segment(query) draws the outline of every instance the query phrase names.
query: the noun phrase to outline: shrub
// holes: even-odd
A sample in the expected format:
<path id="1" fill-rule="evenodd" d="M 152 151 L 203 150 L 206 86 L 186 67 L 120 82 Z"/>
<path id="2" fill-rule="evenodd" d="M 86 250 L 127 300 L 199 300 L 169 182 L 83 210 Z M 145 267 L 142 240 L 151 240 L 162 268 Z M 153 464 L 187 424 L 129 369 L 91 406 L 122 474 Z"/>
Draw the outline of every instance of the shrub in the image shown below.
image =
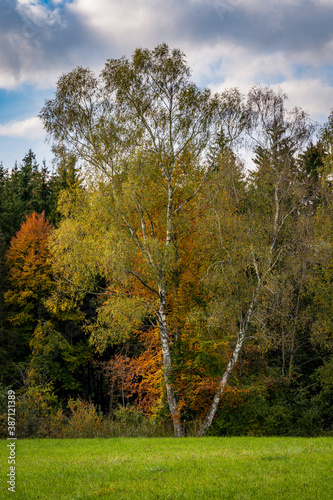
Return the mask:
<path id="1" fill-rule="evenodd" d="M 73 438 L 90 438 L 100 436 L 102 435 L 102 429 L 103 419 L 102 415 L 98 414 L 95 407 L 91 401 L 85 401 L 80 398 L 74 399 L 70 399 L 68 402 L 68 407 L 71 412 L 66 424 L 63 426 L 61 431 L 62 437 Z M 60 423 L 61 423 L 61 414 L 58 415 Z"/>
<path id="2" fill-rule="evenodd" d="M 225 393 L 219 409 L 218 414 L 209 431 L 210 435 L 225 435 L 229 436 L 246 435 L 264 435 L 263 422 L 267 416 L 268 408 L 265 391 L 262 387 L 259 386 L 248 389 L 233 389 L 229 388 Z"/>
<path id="3" fill-rule="evenodd" d="M 53 388 L 51 384 L 44 386 L 31 384 L 24 388 L 24 390 L 18 391 L 16 402 L 16 431 L 17 437 L 47 437 L 50 432 L 50 426 L 51 418 L 57 411 L 57 398 L 53 393 Z"/>
<path id="4" fill-rule="evenodd" d="M 7 412 L 7 388 L 5 388 L 0 382 L 0 415 L 2 415 Z"/>
<path id="5" fill-rule="evenodd" d="M 146 415 L 141 411 L 132 406 L 125 407 L 119 406 L 118 409 L 114 411 L 115 419 L 116 420 L 109 423 L 112 436 L 135 437 L 153 437 L 166 436 L 170 435 L 168 426 L 166 425 L 158 419 Z"/>
<path id="6" fill-rule="evenodd" d="M 281 435 L 314 435 L 318 428 L 314 426 L 315 416 L 315 411 L 310 405 L 310 396 L 295 383 L 287 379 L 269 380 L 262 384 L 255 385 L 246 389 L 233 389 L 229 388 L 223 396 L 217 416 L 209 432 L 212 435 L 225 435 L 229 436 L 242 435 L 264 436 Z"/>

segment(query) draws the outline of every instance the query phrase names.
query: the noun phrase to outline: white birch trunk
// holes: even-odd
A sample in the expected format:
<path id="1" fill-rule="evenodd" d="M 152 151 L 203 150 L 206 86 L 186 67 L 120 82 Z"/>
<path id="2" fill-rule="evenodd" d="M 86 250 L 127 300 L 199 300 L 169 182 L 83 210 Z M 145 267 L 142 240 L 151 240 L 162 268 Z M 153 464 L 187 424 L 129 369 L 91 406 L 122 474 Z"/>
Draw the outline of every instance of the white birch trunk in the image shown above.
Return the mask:
<path id="1" fill-rule="evenodd" d="M 229 361 L 221 379 L 219 387 L 215 394 L 213 401 L 207 413 L 199 431 L 198 436 L 203 437 L 210 425 L 211 425 L 217 411 L 223 392 L 228 381 L 230 375 L 238 359 L 245 338 L 245 334 L 242 330 L 239 336 L 231 358 Z"/>
<path id="2" fill-rule="evenodd" d="M 170 350 L 166 315 L 165 292 L 164 287 L 159 287 L 159 300 L 158 321 L 160 333 L 160 337 L 163 359 L 163 370 L 168 402 L 169 407 L 173 422 L 175 437 L 184 437 L 184 430 L 181 422 L 174 390 L 171 384 L 172 364 L 172 358 Z"/>
<path id="3" fill-rule="evenodd" d="M 199 437 L 203 437 L 213 420 L 217 411 L 220 400 L 231 373 L 237 361 L 244 342 L 246 337 L 246 335 L 257 301 L 261 288 L 261 282 L 260 280 L 253 294 L 253 297 L 248 309 L 245 320 L 241 319 L 239 335 L 232 355 L 222 376 L 219 387 L 215 394 L 213 401 L 205 417 L 198 434 Z"/>

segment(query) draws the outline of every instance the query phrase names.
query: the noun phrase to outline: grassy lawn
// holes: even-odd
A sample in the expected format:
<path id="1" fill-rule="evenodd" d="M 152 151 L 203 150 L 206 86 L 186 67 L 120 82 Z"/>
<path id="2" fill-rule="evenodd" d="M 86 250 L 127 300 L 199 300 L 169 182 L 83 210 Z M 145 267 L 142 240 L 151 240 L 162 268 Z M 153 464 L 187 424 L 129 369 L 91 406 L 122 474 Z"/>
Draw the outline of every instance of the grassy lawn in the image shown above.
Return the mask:
<path id="1" fill-rule="evenodd" d="M 7 491 L 6 475 L 9 471 L 7 441 L 0 440 L 1 466 L 0 498 L 33 499 L 112 499 L 123 500 L 231 499 L 277 499 L 324 500 L 333 498 L 333 438 L 262 438 L 240 437 L 236 438 L 191 438 L 183 439 L 161 438 L 134 438 L 51 440 L 18 440 L 16 444 L 16 494 Z"/>

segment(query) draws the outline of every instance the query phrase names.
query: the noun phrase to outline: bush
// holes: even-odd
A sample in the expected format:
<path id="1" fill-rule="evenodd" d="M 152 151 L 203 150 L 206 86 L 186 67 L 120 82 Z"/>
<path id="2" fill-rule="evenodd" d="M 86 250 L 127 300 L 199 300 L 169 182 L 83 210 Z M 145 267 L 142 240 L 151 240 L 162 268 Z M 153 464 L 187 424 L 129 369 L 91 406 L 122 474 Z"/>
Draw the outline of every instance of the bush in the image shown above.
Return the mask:
<path id="1" fill-rule="evenodd" d="M 209 431 L 210 435 L 228 436 L 251 435 L 264 435 L 263 427 L 263 423 L 266 418 L 268 411 L 268 404 L 265 396 L 265 392 L 260 386 L 247 389 L 237 390 L 227 389 L 222 400 L 218 413 Z"/>
<path id="2" fill-rule="evenodd" d="M 7 436 L 8 431 L 7 418 L 7 390 L 1 383 L 0 385 L 0 438 L 6 438 Z"/>
<path id="3" fill-rule="evenodd" d="M 310 404 L 310 395 L 288 379 L 270 380 L 263 384 L 259 384 L 246 389 L 228 389 L 223 396 L 216 418 L 209 431 L 209 435 L 229 436 L 246 435 L 257 436 L 288 435 L 316 435 L 319 431 L 316 423 L 316 413 Z"/>
<path id="4" fill-rule="evenodd" d="M 32 384 L 17 393 L 16 406 L 16 433 L 17 437 L 47 437 L 50 433 L 50 427 L 52 416 L 56 414 L 57 410 L 57 398 L 53 393 L 53 388 L 51 384 L 48 384 L 44 387 Z"/>
<path id="5" fill-rule="evenodd" d="M 72 438 L 90 438 L 100 436 L 102 435 L 102 429 L 103 419 L 102 415 L 98 414 L 95 407 L 91 401 L 85 401 L 79 398 L 77 399 L 70 399 L 68 403 L 68 407 L 71 413 L 66 423 L 61 430 L 61 437 Z M 61 416 L 59 413 L 59 417 L 61 421 Z"/>
<path id="6" fill-rule="evenodd" d="M 333 357 L 328 360 L 313 374 L 312 378 L 316 382 L 318 389 L 317 393 L 312 398 L 311 403 L 311 407 L 309 410 L 314 416 L 314 420 L 322 432 L 331 435 L 333 434 L 333 414 L 332 410 L 333 404 Z"/>
<path id="7" fill-rule="evenodd" d="M 135 437 L 158 437 L 170 435 L 170 431 L 169 426 L 164 423 L 160 419 L 146 416 L 144 413 L 131 406 L 125 407 L 119 406 L 117 410 L 114 413 L 115 417 L 115 421 L 109 422 L 109 428 L 112 436 Z"/>
<path id="8" fill-rule="evenodd" d="M 0 382 L 0 415 L 7 413 L 7 388 L 5 388 Z"/>
<path id="9" fill-rule="evenodd" d="M 45 387 L 31 384 L 18 394 L 16 402 L 16 436 L 22 438 L 34 437 L 43 438 L 82 438 L 105 437 L 133 437 L 142 436 L 147 437 L 172 435 L 171 428 L 158 418 L 150 418 L 140 411 L 133 407 L 120 407 L 114 412 L 115 420 L 106 419 L 96 409 L 91 401 L 86 401 L 80 398 L 74 399 L 69 399 L 66 412 L 61 408 L 57 407 L 57 397 L 53 394 L 51 385 Z M 7 437 L 7 414 L 3 413 L 0 417 L 0 437 Z"/>

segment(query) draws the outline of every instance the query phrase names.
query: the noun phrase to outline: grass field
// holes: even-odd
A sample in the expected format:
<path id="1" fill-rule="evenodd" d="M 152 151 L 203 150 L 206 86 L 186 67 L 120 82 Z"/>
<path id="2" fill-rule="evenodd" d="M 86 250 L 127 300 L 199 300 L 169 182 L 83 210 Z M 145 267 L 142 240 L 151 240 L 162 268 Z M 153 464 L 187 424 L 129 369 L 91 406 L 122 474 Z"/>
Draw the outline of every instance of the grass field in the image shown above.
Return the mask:
<path id="1" fill-rule="evenodd" d="M 37 499 L 112 499 L 123 500 L 231 499 L 274 499 L 326 500 L 333 498 L 333 438 L 262 438 L 241 437 L 237 438 L 188 438 L 183 439 L 161 438 L 134 438 L 51 440 L 17 440 L 16 445 L 16 493 L 9 492 L 6 475 L 9 471 L 7 440 L 0 441 L 1 464 L 1 481 L 0 498 L 14 498 L 18 500 Z"/>

